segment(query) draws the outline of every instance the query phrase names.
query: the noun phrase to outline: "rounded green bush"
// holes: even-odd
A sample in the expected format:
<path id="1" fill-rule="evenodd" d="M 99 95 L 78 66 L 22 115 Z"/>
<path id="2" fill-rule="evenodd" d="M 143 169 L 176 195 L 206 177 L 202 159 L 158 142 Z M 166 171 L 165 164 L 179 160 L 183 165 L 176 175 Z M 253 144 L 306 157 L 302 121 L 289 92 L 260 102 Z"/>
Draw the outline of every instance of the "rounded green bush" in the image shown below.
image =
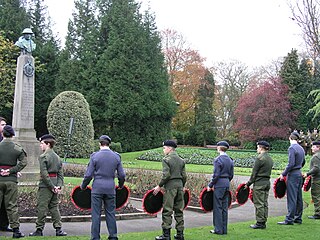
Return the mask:
<path id="1" fill-rule="evenodd" d="M 89 104 L 81 93 L 74 91 L 64 91 L 55 97 L 51 102 L 48 108 L 47 115 L 47 127 L 50 133 L 55 136 L 57 143 L 55 147 L 56 152 L 60 157 L 64 157 L 67 153 L 67 157 L 78 158 L 88 158 L 93 151 L 94 129 L 90 111 Z M 71 136 L 69 136 L 70 128 L 70 119 L 74 118 L 73 130 Z"/>

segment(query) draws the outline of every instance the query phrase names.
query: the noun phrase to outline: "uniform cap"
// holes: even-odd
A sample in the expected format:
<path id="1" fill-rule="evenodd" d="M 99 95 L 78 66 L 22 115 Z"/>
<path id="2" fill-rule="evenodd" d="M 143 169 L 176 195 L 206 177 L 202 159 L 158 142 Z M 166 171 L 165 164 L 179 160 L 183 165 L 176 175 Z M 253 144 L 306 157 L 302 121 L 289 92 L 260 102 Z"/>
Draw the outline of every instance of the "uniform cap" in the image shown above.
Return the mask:
<path id="1" fill-rule="evenodd" d="M 55 137 L 53 135 L 49 134 L 46 134 L 39 138 L 39 141 L 43 141 L 48 139 L 52 139 L 55 140 Z"/>
<path id="2" fill-rule="evenodd" d="M 177 145 L 175 141 L 171 140 L 167 140 L 163 142 L 163 146 L 167 146 L 175 148 L 177 148 Z"/>
<path id="3" fill-rule="evenodd" d="M 294 131 L 290 134 L 296 136 L 298 138 L 300 138 L 300 136 L 298 132 L 296 131 Z"/>
<path id="4" fill-rule="evenodd" d="M 320 145 L 320 141 L 315 141 L 311 144 L 314 145 Z"/>
<path id="5" fill-rule="evenodd" d="M 15 132 L 13 128 L 11 128 L 13 127 L 9 125 L 5 125 L 3 128 L 3 132 L 5 136 L 6 135 L 15 136 Z"/>
<path id="6" fill-rule="evenodd" d="M 219 141 L 217 144 L 217 146 L 223 146 L 227 148 L 229 148 L 229 143 L 225 141 Z"/>
<path id="7" fill-rule="evenodd" d="M 270 147 L 270 145 L 267 141 L 261 140 L 262 141 L 258 141 L 257 144 L 257 145 L 261 145 L 266 147 Z"/>
<path id="8" fill-rule="evenodd" d="M 111 143 L 111 138 L 109 136 L 105 135 L 101 135 L 99 139 L 99 141 L 109 141 L 107 142 Z"/>

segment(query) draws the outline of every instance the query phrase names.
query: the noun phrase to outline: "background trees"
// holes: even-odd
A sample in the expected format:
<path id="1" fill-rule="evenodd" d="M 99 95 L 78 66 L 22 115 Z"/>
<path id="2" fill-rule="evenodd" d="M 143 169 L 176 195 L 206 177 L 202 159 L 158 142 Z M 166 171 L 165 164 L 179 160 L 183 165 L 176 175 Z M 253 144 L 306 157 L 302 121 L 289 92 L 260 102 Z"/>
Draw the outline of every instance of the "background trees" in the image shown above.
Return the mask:
<path id="1" fill-rule="evenodd" d="M 261 139 L 270 140 L 286 138 L 293 126 L 294 122 L 294 115 L 290 108 L 290 103 L 288 97 L 288 87 L 281 82 L 281 79 L 270 79 L 260 85 L 251 85 L 250 87 L 239 100 L 235 113 L 237 120 L 233 128 L 239 132 L 239 136 L 242 141 L 255 141 Z"/>

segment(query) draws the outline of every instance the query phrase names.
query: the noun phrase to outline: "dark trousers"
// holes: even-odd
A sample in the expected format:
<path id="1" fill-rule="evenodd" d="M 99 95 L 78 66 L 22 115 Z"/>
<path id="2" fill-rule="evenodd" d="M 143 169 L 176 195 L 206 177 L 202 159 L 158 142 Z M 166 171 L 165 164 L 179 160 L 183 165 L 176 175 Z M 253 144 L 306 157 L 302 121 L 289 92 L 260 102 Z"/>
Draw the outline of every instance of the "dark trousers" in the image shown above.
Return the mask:
<path id="1" fill-rule="evenodd" d="M 9 226 L 9 222 L 7 212 L 5 208 L 4 197 L 3 197 L 1 206 L 0 211 L 0 228 L 7 228 Z"/>
<path id="2" fill-rule="evenodd" d="M 213 203 L 214 208 L 213 209 L 213 222 L 215 229 L 214 229 L 217 234 L 227 234 L 228 213 L 228 194 L 229 188 L 227 187 L 223 187 L 225 188 L 215 188 L 214 190 Z"/>
<path id="3" fill-rule="evenodd" d="M 102 203 L 104 204 L 104 208 L 106 220 L 106 224 L 108 229 L 110 239 L 112 237 L 117 237 L 117 229 L 115 213 L 115 195 L 113 194 L 102 194 L 92 193 L 91 196 L 91 206 L 92 210 L 91 215 L 92 215 L 91 234 L 91 240 L 100 240 L 101 215 Z"/>
<path id="4" fill-rule="evenodd" d="M 302 189 L 302 175 L 300 174 L 291 174 L 293 175 L 288 174 L 287 181 L 287 203 L 288 213 L 285 220 L 286 221 L 291 223 L 296 220 L 302 222 L 302 218 L 301 220 L 303 210 Z"/>
<path id="5" fill-rule="evenodd" d="M 320 216 L 320 180 L 313 180 L 312 178 L 311 193 L 312 199 L 314 203 L 314 215 Z"/>

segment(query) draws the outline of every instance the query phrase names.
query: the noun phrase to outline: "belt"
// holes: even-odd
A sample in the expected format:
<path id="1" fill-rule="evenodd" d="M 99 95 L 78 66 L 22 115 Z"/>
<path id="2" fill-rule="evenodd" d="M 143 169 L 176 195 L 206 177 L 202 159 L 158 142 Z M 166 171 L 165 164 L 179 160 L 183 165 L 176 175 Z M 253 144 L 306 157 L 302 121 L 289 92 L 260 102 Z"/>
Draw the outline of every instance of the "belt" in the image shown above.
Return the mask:
<path id="1" fill-rule="evenodd" d="M 221 176 L 218 178 L 229 178 L 229 176 Z"/>
<path id="2" fill-rule="evenodd" d="M 57 173 L 49 173 L 49 175 L 48 173 L 49 177 L 57 177 Z"/>
<path id="3" fill-rule="evenodd" d="M 9 169 L 14 166 L 2 165 L 0 165 L 0 169 Z"/>

